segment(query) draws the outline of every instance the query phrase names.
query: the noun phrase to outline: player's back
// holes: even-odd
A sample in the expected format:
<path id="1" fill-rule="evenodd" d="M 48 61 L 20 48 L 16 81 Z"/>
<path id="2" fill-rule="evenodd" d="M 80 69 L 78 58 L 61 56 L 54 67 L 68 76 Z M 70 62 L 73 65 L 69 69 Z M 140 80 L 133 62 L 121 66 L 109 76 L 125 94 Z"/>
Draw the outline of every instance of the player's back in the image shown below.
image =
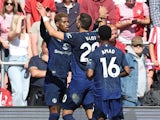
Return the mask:
<path id="1" fill-rule="evenodd" d="M 85 88 L 93 84 L 93 81 L 91 81 L 87 80 L 86 73 L 86 67 L 88 59 L 88 55 L 97 47 L 99 46 L 99 44 L 97 40 L 97 32 L 84 32 L 80 33 L 76 32 L 78 33 L 69 33 L 65 34 L 65 42 L 67 42 L 71 45 L 72 51 L 71 63 L 72 79 L 70 85 L 77 86 L 81 89 Z"/>
<path id="2" fill-rule="evenodd" d="M 87 32 L 77 33 L 79 32 L 73 33 L 69 33 L 65 34 L 65 41 L 69 43 L 70 44 L 72 48 L 72 52 L 75 59 L 75 63 L 76 61 L 78 65 L 83 71 L 86 71 L 86 64 L 88 60 L 88 55 L 98 47 L 99 45 L 97 38 L 97 32 L 95 31 L 93 32 Z"/>
<path id="3" fill-rule="evenodd" d="M 125 59 L 124 61 L 125 56 L 123 52 L 115 47 L 111 45 L 107 45 L 107 44 L 96 49 L 90 56 L 94 62 L 95 66 L 96 64 L 95 71 L 95 75 L 94 79 L 96 91 L 97 96 L 99 94 L 101 94 L 103 97 L 103 99 L 108 99 L 117 98 L 115 97 L 119 98 L 121 94 L 120 81 L 120 71 L 121 67 L 125 66 L 127 64 L 126 61 Z"/>

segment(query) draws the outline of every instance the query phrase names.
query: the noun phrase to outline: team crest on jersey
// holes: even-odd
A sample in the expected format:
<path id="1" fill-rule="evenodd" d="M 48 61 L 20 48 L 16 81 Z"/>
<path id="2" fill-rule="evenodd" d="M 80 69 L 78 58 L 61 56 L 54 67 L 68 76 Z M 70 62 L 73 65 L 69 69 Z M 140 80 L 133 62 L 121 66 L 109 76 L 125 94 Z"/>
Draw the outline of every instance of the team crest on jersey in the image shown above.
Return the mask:
<path id="1" fill-rule="evenodd" d="M 52 101 L 53 103 L 57 103 L 57 99 L 55 98 L 53 98 Z"/>
<path id="2" fill-rule="evenodd" d="M 64 43 L 62 48 L 65 50 L 68 50 L 69 48 L 69 44 L 68 43 Z"/>
<path id="3" fill-rule="evenodd" d="M 66 33 L 67 38 L 72 38 L 72 35 L 70 33 Z"/>

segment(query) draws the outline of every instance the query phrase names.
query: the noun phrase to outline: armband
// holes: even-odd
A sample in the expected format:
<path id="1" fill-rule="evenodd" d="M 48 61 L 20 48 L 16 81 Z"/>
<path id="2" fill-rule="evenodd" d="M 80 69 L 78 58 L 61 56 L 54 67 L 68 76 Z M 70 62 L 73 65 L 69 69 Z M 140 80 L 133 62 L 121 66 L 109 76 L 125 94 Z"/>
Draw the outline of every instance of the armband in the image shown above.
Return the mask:
<path id="1" fill-rule="evenodd" d="M 43 22 L 49 21 L 49 18 L 47 16 L 43 16 L 45 17 L 41 17 L 43 18 Z"/>

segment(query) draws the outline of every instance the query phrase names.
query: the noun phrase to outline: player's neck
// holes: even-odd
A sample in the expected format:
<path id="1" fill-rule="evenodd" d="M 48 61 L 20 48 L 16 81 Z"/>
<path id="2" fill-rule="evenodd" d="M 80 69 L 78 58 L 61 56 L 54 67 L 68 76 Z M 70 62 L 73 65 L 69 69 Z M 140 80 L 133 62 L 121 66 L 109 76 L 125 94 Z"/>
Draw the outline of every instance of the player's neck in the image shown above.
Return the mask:
<path id="1" fill-rule="evenodd" d="M 86 30 L 82 28 L 81 29 L 80 27 L 79 32 L 88 32 L 90 30 Z"/>
<path id="2" fill-rule="evenodd" d="M 101 41 L 101 45 L 109 44 L 109 42 L 107 41 Z"/>

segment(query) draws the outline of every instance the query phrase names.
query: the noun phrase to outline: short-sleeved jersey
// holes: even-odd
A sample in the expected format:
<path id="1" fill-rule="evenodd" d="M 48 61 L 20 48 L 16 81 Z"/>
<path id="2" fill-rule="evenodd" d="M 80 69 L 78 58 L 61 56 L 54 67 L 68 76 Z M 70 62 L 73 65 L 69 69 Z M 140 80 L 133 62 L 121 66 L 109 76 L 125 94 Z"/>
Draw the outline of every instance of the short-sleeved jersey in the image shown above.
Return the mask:
<path id="1" fill-rule="evenodd" d="M 47 70 L 49 70 L 48 74 L 49 73 L 52 72 L 52 76 L 58 77 L 59 78 L 66 79 L 68 75 L 68 73 L 70 69 L 70 62 L 71 52 L 71 48 L 69 44 L 55 38 L 50 36 L 46 30 L 43 22 L 41 18 L 40 30 L 41 36 L 45 41 L 47 44 L 48 51 L 49 55 L 48 65 L 47 66 Z M 51 80 L 52 80 L 53 79 L 48 79 Z M 49 81 L 51 82 L 53 81 Z"/>
<path id="2" fill-rule="evenodd" d="M 63 43 L 65 42 L 56 39 L 52 37 L 50 37 L 49 42 L 47 44 L 49 52 L 49 59 L 47 68 L 51 71 L 52 71 L 53 76 L 55 76 L 61 78 L 66 78 L 70 69 L 70 61 L 71 49 L 69 44 L 67 43 Z"/>
<path id="3" fill-rule="evenodd" d="M 87 32 L 77 33 L 79 32 L 71 33 L 66 33 L 64 34 L 64 38 L 65 42 L 69 43 L 71 45 L 72 49 L 72 53 L 75 59 L 75 60 L 80 68 L 84 71 L 86 71 L 86 66 L 88 59 L 88 57 L 89 53 L 90 53 L 96 49 L 99 45 L 97 41 L 97 32 L 95 31 L 91 32 Z M 73 68 L 72 71 L 74 72 Z"/>
<path id="4" fill-rule="evenodd" d="M 109 45 L 105 44 L 107 45 L 102 45 L 102 46 L 98 48 L 93 52 L 89 55 L 89 60 L 87 64 L 87 68 L 94 70 L 94 77 L 95 91 L 95 95 L 101 97 L 99 96 L 103 96 L 102 100 L 103 99 L 105 100 L 109 99 L 113 99 L 120 98 L 121 96 L 120 76 L 120 72 L 123 67 L 128 65 L 124 53 L 119 49 L 111 45 Z"/>

